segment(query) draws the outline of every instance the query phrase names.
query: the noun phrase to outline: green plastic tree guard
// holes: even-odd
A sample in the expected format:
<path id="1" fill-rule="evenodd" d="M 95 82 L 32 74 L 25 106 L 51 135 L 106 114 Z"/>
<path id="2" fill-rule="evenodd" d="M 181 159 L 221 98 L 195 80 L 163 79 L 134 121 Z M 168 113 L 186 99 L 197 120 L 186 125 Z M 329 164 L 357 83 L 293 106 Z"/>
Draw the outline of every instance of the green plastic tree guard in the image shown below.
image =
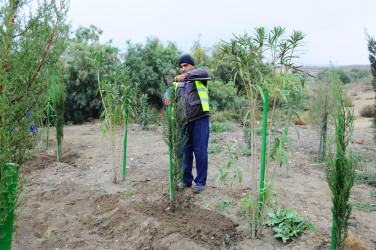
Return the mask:
<path id="1" fill-rule="evenodd" d="M 267 129 L 268 101 L 268 91 L 264 91 L 264 97 L 263 116 L 263 126 L 262 145 L 261 165 L 260 183 L 259 200 L 259 218 L 261 215 L 263 202 L 264 182 L 265 169 L 266 149 L 266 145 Z"/>
<path id="2" fill-rule="evenodd" d="M 57 160 L 60 161 L 60 147 L 58 139 L 57 142 Z M 56 86 L 54 81 L 53 83 L 53 92 L 55 100 L 56 100 L 57 96 L 56 95 Z M 58 125 L 58 121 L 57 120 L 59 119 L 57 115 L 56 114 L 57 111 L 55 109 L 55 128 L 57 123 Z"/>
<path id="3" fill-rule="evenodd" d="M 172 158 L 172 123 L 171 125 L 172 116 L 171 118 L 172 112 L 172 102 L 168 107 L 168 127 L 169 145 L 169 176 L 170 198 L 170 203 L 172 208 L 172 206 L 174 197 L 173 188 L 173 183 Z M 170 100 L 172 99 L 172 95 L 171 88 L 168 88 L 168 96 Z"/>
<path id="4" fill-rule="evenodd" d="M 46 146 L 46 150 L 48 150 L 48 146 L 49 134 L 50 121 L 51 107 L 51 100 L 50 98 L 48 102 L 47 117 L 47 131 Z"/>
<path id="5" fill-rule="evenodd" d="M 123 181 L 125 180 L 126 174 L 126 164 L 127 146 L 127 139 L 128 121 L 129 105 L 129 101 L 127 98 L 126 102 L 125 113 L 125 132 L 123 146 Z"/>
<path id="6" fill-rule="evenodd" d="M 15 195 L 16 195 L 17 182 L 18 174 L 18 166 L 12 163 L 6 163 L 4 171 L 0 185 L 2 190 L 7 187 L 8 191 L 5 195 L 5 199 L 10 201 L 9 207 L 11 208 L 8 213 L 7 218 L 4 224 L 0 229 L 0 235 L 4 235 L 4 238 L 0 240 L 0 250 L 10 250 L 11 248 L 13 229 L 14 214 L 14 210 L 16 199 Z M 3 209 L 5 208 L 0 208 Z"/>

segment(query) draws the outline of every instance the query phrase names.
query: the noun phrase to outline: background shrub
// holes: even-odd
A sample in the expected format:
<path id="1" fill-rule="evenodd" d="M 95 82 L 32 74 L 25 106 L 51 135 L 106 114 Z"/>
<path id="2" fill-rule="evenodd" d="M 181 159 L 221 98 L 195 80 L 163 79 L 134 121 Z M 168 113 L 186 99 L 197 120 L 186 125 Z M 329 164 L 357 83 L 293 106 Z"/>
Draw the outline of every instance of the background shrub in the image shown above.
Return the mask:
<path id="1" fill-rule="evenodd" d="M 361 117 L 371 118 L 374 117 L 375 111 L 375 105 L 373 104 L 369 104 L 365 106 L 360 110 L 360 113 Z"/>
<path id="2" fill-rule="evenodd" d="M 333 70 L 337 73 L 342 84 L 347 84 L 351 82 L 351 78 L 350 74 L 344 71 L 343 69 L 338 68 Z M 329 76 L 330 72 L 330 68 L 325 68 L 325 69 L 319 72 L 317 76 L 318 80 L 322 81 L 326 81 L 326 80 Z"/>

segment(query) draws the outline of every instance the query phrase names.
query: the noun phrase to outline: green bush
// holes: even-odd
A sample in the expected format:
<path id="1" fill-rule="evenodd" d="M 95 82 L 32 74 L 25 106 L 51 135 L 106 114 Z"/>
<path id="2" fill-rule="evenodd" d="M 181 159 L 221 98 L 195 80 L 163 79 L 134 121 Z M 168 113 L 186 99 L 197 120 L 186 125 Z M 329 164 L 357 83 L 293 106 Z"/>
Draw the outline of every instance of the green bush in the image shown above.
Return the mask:
<path id="1" fill-rule="evenodd" d="M 370 75 L 370 70 L 363 70 L 355 68 L 352 68 L 349 73 L 351 77 L 354 81 L 356 81 L 370 77 L 371 73 Z"/>
<path id="2" fill-rule="evenodd" d="M 226 110 L 222 111 L 217 111 L 211 112 L 210 117 L 210 119 L 214 122 L 227 122 L 229 121 L 234 122 L 239 119 L 238 114 L 237 114 L 232 111 L 229 111 Z"/>
<path id="3" fill-rule="evenodd" d="M 344 71 L 343 69 L 338 68 L 333 70 L 336 72 L 334 73 L 338 74 L 340 80 L 342 84 L 347 84 L 351 82 L 351 78 L 350 74 Z M 329 77 L 331 68 L 325 68 L 325 69 L 319 72 L 317 76 L 317 79 L 325 82 Z"/>
<path id="4" fill-rule="evenodd" d="M 234 82 L 231 81 L 226 84 L 225 84 L 220 80 L 217 80 L 209 82 L 208 86 L 209 90 L 210 106 L 212 110 L 221 111 L 228 110 L 235 111 L 233 110 L 238 110 L 240 107 L 240 101 L 237 95 L 237 90 L 235 86 Z"/>
<path id="5" fill-rule="evenodd" d="M 365 106 L 360 110 L 360 113 L 361 117 L 371 118 L 374 117 L 375 111 L 375 104 L 369 104 Z"/>

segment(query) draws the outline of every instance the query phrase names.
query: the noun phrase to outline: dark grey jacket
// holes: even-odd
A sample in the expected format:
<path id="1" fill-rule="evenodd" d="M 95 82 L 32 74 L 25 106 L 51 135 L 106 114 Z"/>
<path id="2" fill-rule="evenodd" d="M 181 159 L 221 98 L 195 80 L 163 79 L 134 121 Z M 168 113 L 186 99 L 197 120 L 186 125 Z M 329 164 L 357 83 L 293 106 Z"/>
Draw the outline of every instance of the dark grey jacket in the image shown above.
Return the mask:
<path id="1" fill-rule="evenodd" d="M 183 82 L 180 82 L 176 91 L 177 105 L 176 111 L 178 116 L 181 118 L 183 123 L 190 122 L 209 115 L 209 111 L 203 111 L 202 108 L 201 103 L 196 86 L 195 81 L 187 80 Z M 205 78 L 209 78 L 209 72 L 204 68 L 198 68 L 183 74 L 186 76 L 186 79 Z M 168 91 L 167 89 L 164 95 L 164 99 L 168 98 Z M 207 87 L 207 81 L 201 81 L 206 87 Z M 172 90 L 173 96 L 175 96 L 175 90 L 173 87 Z"/>

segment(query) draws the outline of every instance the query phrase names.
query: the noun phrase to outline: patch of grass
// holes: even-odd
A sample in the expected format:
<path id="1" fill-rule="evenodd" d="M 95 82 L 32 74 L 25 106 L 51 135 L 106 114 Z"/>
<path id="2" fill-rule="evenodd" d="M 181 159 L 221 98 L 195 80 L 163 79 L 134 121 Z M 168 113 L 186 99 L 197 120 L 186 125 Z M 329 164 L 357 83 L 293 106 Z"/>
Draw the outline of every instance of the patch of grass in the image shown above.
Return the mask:
<path id="1" fill-rule="evenodd" d="M 361 210 L 368 213 L 375 211 L 376 211 L 376 204 L 374 203 L 354 203 L 355 207 L 359 210 Z"/>
<path id="2" fill-rule="evenodd" d="M 210 154 L 214 154 L 220 152 L 221 148 L 221 146 L 219 145 L 215 145 L 211 146 L 208 150 L 209 155 Z"/>
<path id="3" fill-rule="evenodd" d="M 243 155 L 247 156 L 245 155 L 251 155 L 251 149 L 250 149 L 247 147 L 243 147 Z"/>
<path id="4" fill-rule="evenodd" d="M 373 202 L 367 203 L 356 203 L 354 204 L 357 209 L 364 211 L 368 213 L 371 212 L 376 211 L 376 189 L 373 189 L 371 193 L 370 194 L 371 198 L 375 199 L 374 200 Z"/>
<path id="5" fill-rule="evenodd" d="M 210 143 L 215 144 L 219 142 L 219 139 L 216 137 L 214 137 L 210 139 Z"/>
<path id="6" fill-rule="evenodd" d="M 212 122 L 211 124 L 210 131 L 214 133 L 216 133 L 226 131 L 232 131 L 234 129 L 232 124 L 231 124 L 227 122 Z"/>
<path id="7" fill-rule="evenodd" d="M 237 115 L 232 111 L 217 111 L 212 113 L 211 114 L 211 118 L 214 122 L 218 122 L 235 121 L 237 119 Z"/>
<path id="8" fill-rule="evenodd" d="M 362 169 L 359 170 L 361 171 L 357 171 L 356 174 L 355 182 L 357 183 L 361 183 L 366 184 L 370 186 L 376 187 L 376 164 L 372 162 L 371 163 L 367 162 L 366 163 L 359 161 L 361 163 L 359 164 Z"/>
<path id="9" fill-rule="evenodd" d="M 367 185 L 376 187 L 376 172 L 374 172 L 370 173 L 366 171 L 364 172 L 357 173 L 355 181 L 357 183 L 362 183 L 367 184 Z"/>

